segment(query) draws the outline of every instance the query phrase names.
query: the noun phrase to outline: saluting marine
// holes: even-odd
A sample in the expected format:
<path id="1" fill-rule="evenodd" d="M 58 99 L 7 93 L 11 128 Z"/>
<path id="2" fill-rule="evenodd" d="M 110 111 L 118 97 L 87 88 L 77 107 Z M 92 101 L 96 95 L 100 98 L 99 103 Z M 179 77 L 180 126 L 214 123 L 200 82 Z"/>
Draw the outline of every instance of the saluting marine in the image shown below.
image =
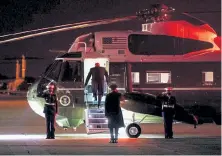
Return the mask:
<path id="1" fill-rule="evenodd" d="M 173 121 L 173 117 L 175 114 L 175 108 L 176 100 L 175 96 L 172 96 L 171 93 L 172 88 L 166 88 L 166 92 L 162 93 L 162 111 L 164 122 L 165 137 L 166 139 L 169 138 L 173 138 L 173 132 L 172 127 Z"/>
<path id="2" fill-rule="evenodd" d="M 46 90 L 43 91 L 43 95 L 42 96 L 45 100 L 46 102 L 44 108 L 45 117 L 46 121 L 46 135 L 47 135 L 46 139 L 55 139 L 55 116 L 57 112 L 57 98 L 55 93 L 56 91 L 56 87 L 54 83 L 51 83 L 46 86 Z"/>

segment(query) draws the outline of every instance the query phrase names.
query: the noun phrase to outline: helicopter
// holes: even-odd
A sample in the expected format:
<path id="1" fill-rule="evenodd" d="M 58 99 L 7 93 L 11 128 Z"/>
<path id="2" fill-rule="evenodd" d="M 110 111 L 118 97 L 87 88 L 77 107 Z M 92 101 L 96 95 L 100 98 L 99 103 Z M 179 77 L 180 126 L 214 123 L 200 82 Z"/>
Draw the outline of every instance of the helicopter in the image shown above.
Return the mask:
<path id="1" fill-rule="evenodd" d="M 218 37 L 210 26 L 202 23 L 198 26 L 183 20 L 170 21 L 168 18 L 161 18 L 169 15 L 173 17 L 173 13 L 175 9 L 170 8 L 168 12 L 165 4 L 163 9 L 159 9 L 160 5 L 153 5 L 150 9 L 144 10 L 146 15 L 142 15 L 146 22 L 151 21 L 143 26 L 148 31 L 144 32 L 126 31 L 109 31 L 89 33 L 77 37 L 67 52 L 55 58 L 55 61 L 49 65 L 41 76 L 29 89 L 27 93 L 27 99 L 29 104 L 33 111 L 43 117 L 44 99 L 38 96 L 44 89 L 47 84 L 53 81 L 57 84 L 58 108 L 58 113 L 56 117 L 57 124 L 65 129 L 71 127 L 75 129 L 85 122 L 87 133 L 107 130 L 107 121 L 104 115 L 104 110 L 99 110 L 94 108 L 96 103 L 92 99 L 92 91 L 90 82 L 84 89 L 84 82 L 90 69 L 97 61 L 108 70 L 110 79 L 110 83 L 117 83 L 119 91 L 123 93 L 125 100 L 122 105 L 123 113 L 129 111 L 133 112 L 131 117 L 127 113 L 126 117 L 131 119 L 126 127 L 126 132 L 129 137 L 136 138 L 140 136 L 141 132 L 141 128 L 138 124 L 144 121 L 148 114 L 157 116 L 161 116 L 161 111 L 160 102 L 155 94 L 144 93 L 141 86 L 133 90 L 132 86 L 139 85 L 138 80 L 138 73 L 134 70 L 154 62 L 161 64 L 163 61 L 165 66 L 171 62 L 177 63 L 202 62 L 209 60 L 206 55 L 214 53 L 218 56 L 220 49 L 218 42 L 213 42 Z M 202 108 L 193 112 L 186 110 L 182 105 L 178 104 L 176 106 L 177 115 L 175 117 L 176 120 L 195 125 L 204 123 L 201 119 Z M 148 82 L 153 86 L 152 82 L 161 84 L 163 88 L 171 85 L 171 76 L 169 72 L 156 73 L 151 71 L 147 76 L 152 78 Z M 61 31 L 92 26 L 133 19 L 135 16 L 111 20 L 107 20 L 86 24 L 63 28 Z M 0 43 L 4 43 L 37 36 L 48 33 L 42 31 L 41 33 L 0 41 Z M 212 110 L 210 115 L 218 125 L 219 121 L 220 113 L 211 107 L 206 107 Z M 135 119 L 135 113 L 141 113 L 145 115 L 140 118 Z M 153 41 L 164 42 L 169 43 L 159 46 Z M 105 84 L 105 95 L 109 92 L 108 86 Z M 181 32 L 171 30 L 177 27 L 181 28 Z M 164 77 L 158 82 L 155 75 Z M 190 31 L 191 35 L 184 34 L 188 28 Z M 176 41 L 179 43 L 176 47 L 171 44 Z M 48 32 L 49 33 L 60 31 L 57 29 Z M 104 105 L 105 96 L 101 100 Z M 136 15 L 141 16 L 141 11 Z M 157 12 L 163 10 L 164 13 Z M 132 77 L 137 77 L 133 81 Z M 215 106 L 219 107 L 218 102 Z"/>

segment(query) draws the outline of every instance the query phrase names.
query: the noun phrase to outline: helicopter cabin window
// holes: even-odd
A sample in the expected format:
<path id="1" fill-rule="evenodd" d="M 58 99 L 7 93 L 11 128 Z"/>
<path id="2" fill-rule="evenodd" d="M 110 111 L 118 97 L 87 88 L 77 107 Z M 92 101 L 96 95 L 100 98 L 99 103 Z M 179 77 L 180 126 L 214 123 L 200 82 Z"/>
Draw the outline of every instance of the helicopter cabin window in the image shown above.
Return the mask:
<path id="1" fill-rule="evenodd" d="M 214 77 L 214 76 L 213 72 L 209 71 L 205 72 L 207 71 L 203 72 L 202 73 L 202 79 L 203 85 L 213 85 Z"/>
<path id="2" fill-rule="evenodd" d="M 139 84 L 140 82 L 139 72 L 131 72 L 132 79 L 132 83 L 135 84 Z"/>
<path id="3" fill-rule="evenodd" d="M 50 67 L 46 67 L 49 69 L 46 69 L 45 74 L 45 76 L 56 81 L 58 81 L 61 69 L 62 64 L 62 60 L 57 60 L 59 61 L 56 61 L 52 64 L 48 66 Z"/>
<path id="4" fill-rule="evenodd" d="M 146 82 L 150 84 L 166 84 L 171 83 L 171 72 L 156 72 L 148 71 L 146 74 Z"/>
<path id="5" fill-rule="evenodd" d="M 196 40 L 171 36 L 161 35 L 155 35 L 149 34 L 143 35 L 145 34 L 130 34 L 128 38 L 128 48 L 131 53 L 135 55 L 179 55 L 186 54 L 192 52 L 211 48 L 213 47 L 212 43 Z"/>
<path id="6" fill-rule="evenodd" d="M 81 62 L 79 61 L 65 61 L 64 63 L 63 61 L 63 66 L 62 68 L 63 72 L 61 77 L 61 81 L 68 81 L 81 82 Z"/>

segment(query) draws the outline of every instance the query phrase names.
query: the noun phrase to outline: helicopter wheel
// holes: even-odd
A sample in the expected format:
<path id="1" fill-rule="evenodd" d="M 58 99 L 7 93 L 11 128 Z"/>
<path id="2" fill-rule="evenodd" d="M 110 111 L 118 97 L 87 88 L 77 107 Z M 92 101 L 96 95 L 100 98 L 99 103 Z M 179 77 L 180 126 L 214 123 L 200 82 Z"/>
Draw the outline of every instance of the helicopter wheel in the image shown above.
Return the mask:
<path id="1" fill-rule="evenodd" d="M 141 128 L 138 124 L 134 123 L 129 124 L 126 128 L 126 132 L 128 136 L 128 137 L 133 138 L 138 138 L 140 136 L 141 132 Z"/>

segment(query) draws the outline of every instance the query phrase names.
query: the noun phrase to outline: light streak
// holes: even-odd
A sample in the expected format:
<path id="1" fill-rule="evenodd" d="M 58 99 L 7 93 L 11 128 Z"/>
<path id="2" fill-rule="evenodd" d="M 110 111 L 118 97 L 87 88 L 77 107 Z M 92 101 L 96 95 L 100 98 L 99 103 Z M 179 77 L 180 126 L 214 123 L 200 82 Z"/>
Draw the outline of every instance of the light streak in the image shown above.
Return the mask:
<path id="1" fill-rule="evenodd" d="M 110 137 L 109 130 L 107 130 L 107 131 L 102 134 L 103 133 L 97 133 L 88 135 L 84 133 L 77 133 L 73 134 L 73 133 L 60 134 L 56 134 L 55 138 L 60 140 L 78 139 L 102 139 L 104 138 L 109 139 Z M 0 134 L 0 140 L 32 140 L 41 139 L 45 140 L 46 136 L 45 134 Z M 164 138 L 163 134 L 143 134 L 138 138 Z M 125 130 L 124 128 L 120 128 L 119 131 L 119 138 L 122 139 L 132 139 L 134 138 L 130 138 L 126 135 Z M 177 137 L 179 137 L 178 135 Z"/>
<path id="2" fill-rule="evenodd" d="M 84 28 L 89 27 L 100 25 L 110 24 L 113 23 L 118 22 L 131 20 L 137 17 L 135 16 L 127 16 L 129 17 L 118 18 L 112 19 L 102 20 L 98 22 L 89 23 L 88 25 L 88 23 L 76 25 L 68 27 L 58 29 L 47 31 L 42 32 L 38 33 L 32 34 L 27 35 L 18 37 L 5 40 L 1 41 L 0 40 L 0 44 L 16 41 L 22 40 L 35 37 L 45 35 L 51 34 L 59 32 L 71 30 Z"/>
<path id="3" fill-rule="evenodd" d="M 102 21 L 103 20 L 98 20 L 94 21 L 88 21 L 75 23 L 60 25 L 56 26 L 48 27 L 37 29 L 32 30 L 24 31 L 21 32 L 8 34 L 0 36 L 0 38 L 4 38 L 5 37 L 19 35 L 27 33 L 35 32 L 45 30 L 58 28 L 70 26 L 75 25 L 85 24 L 90 23 Z"/>

